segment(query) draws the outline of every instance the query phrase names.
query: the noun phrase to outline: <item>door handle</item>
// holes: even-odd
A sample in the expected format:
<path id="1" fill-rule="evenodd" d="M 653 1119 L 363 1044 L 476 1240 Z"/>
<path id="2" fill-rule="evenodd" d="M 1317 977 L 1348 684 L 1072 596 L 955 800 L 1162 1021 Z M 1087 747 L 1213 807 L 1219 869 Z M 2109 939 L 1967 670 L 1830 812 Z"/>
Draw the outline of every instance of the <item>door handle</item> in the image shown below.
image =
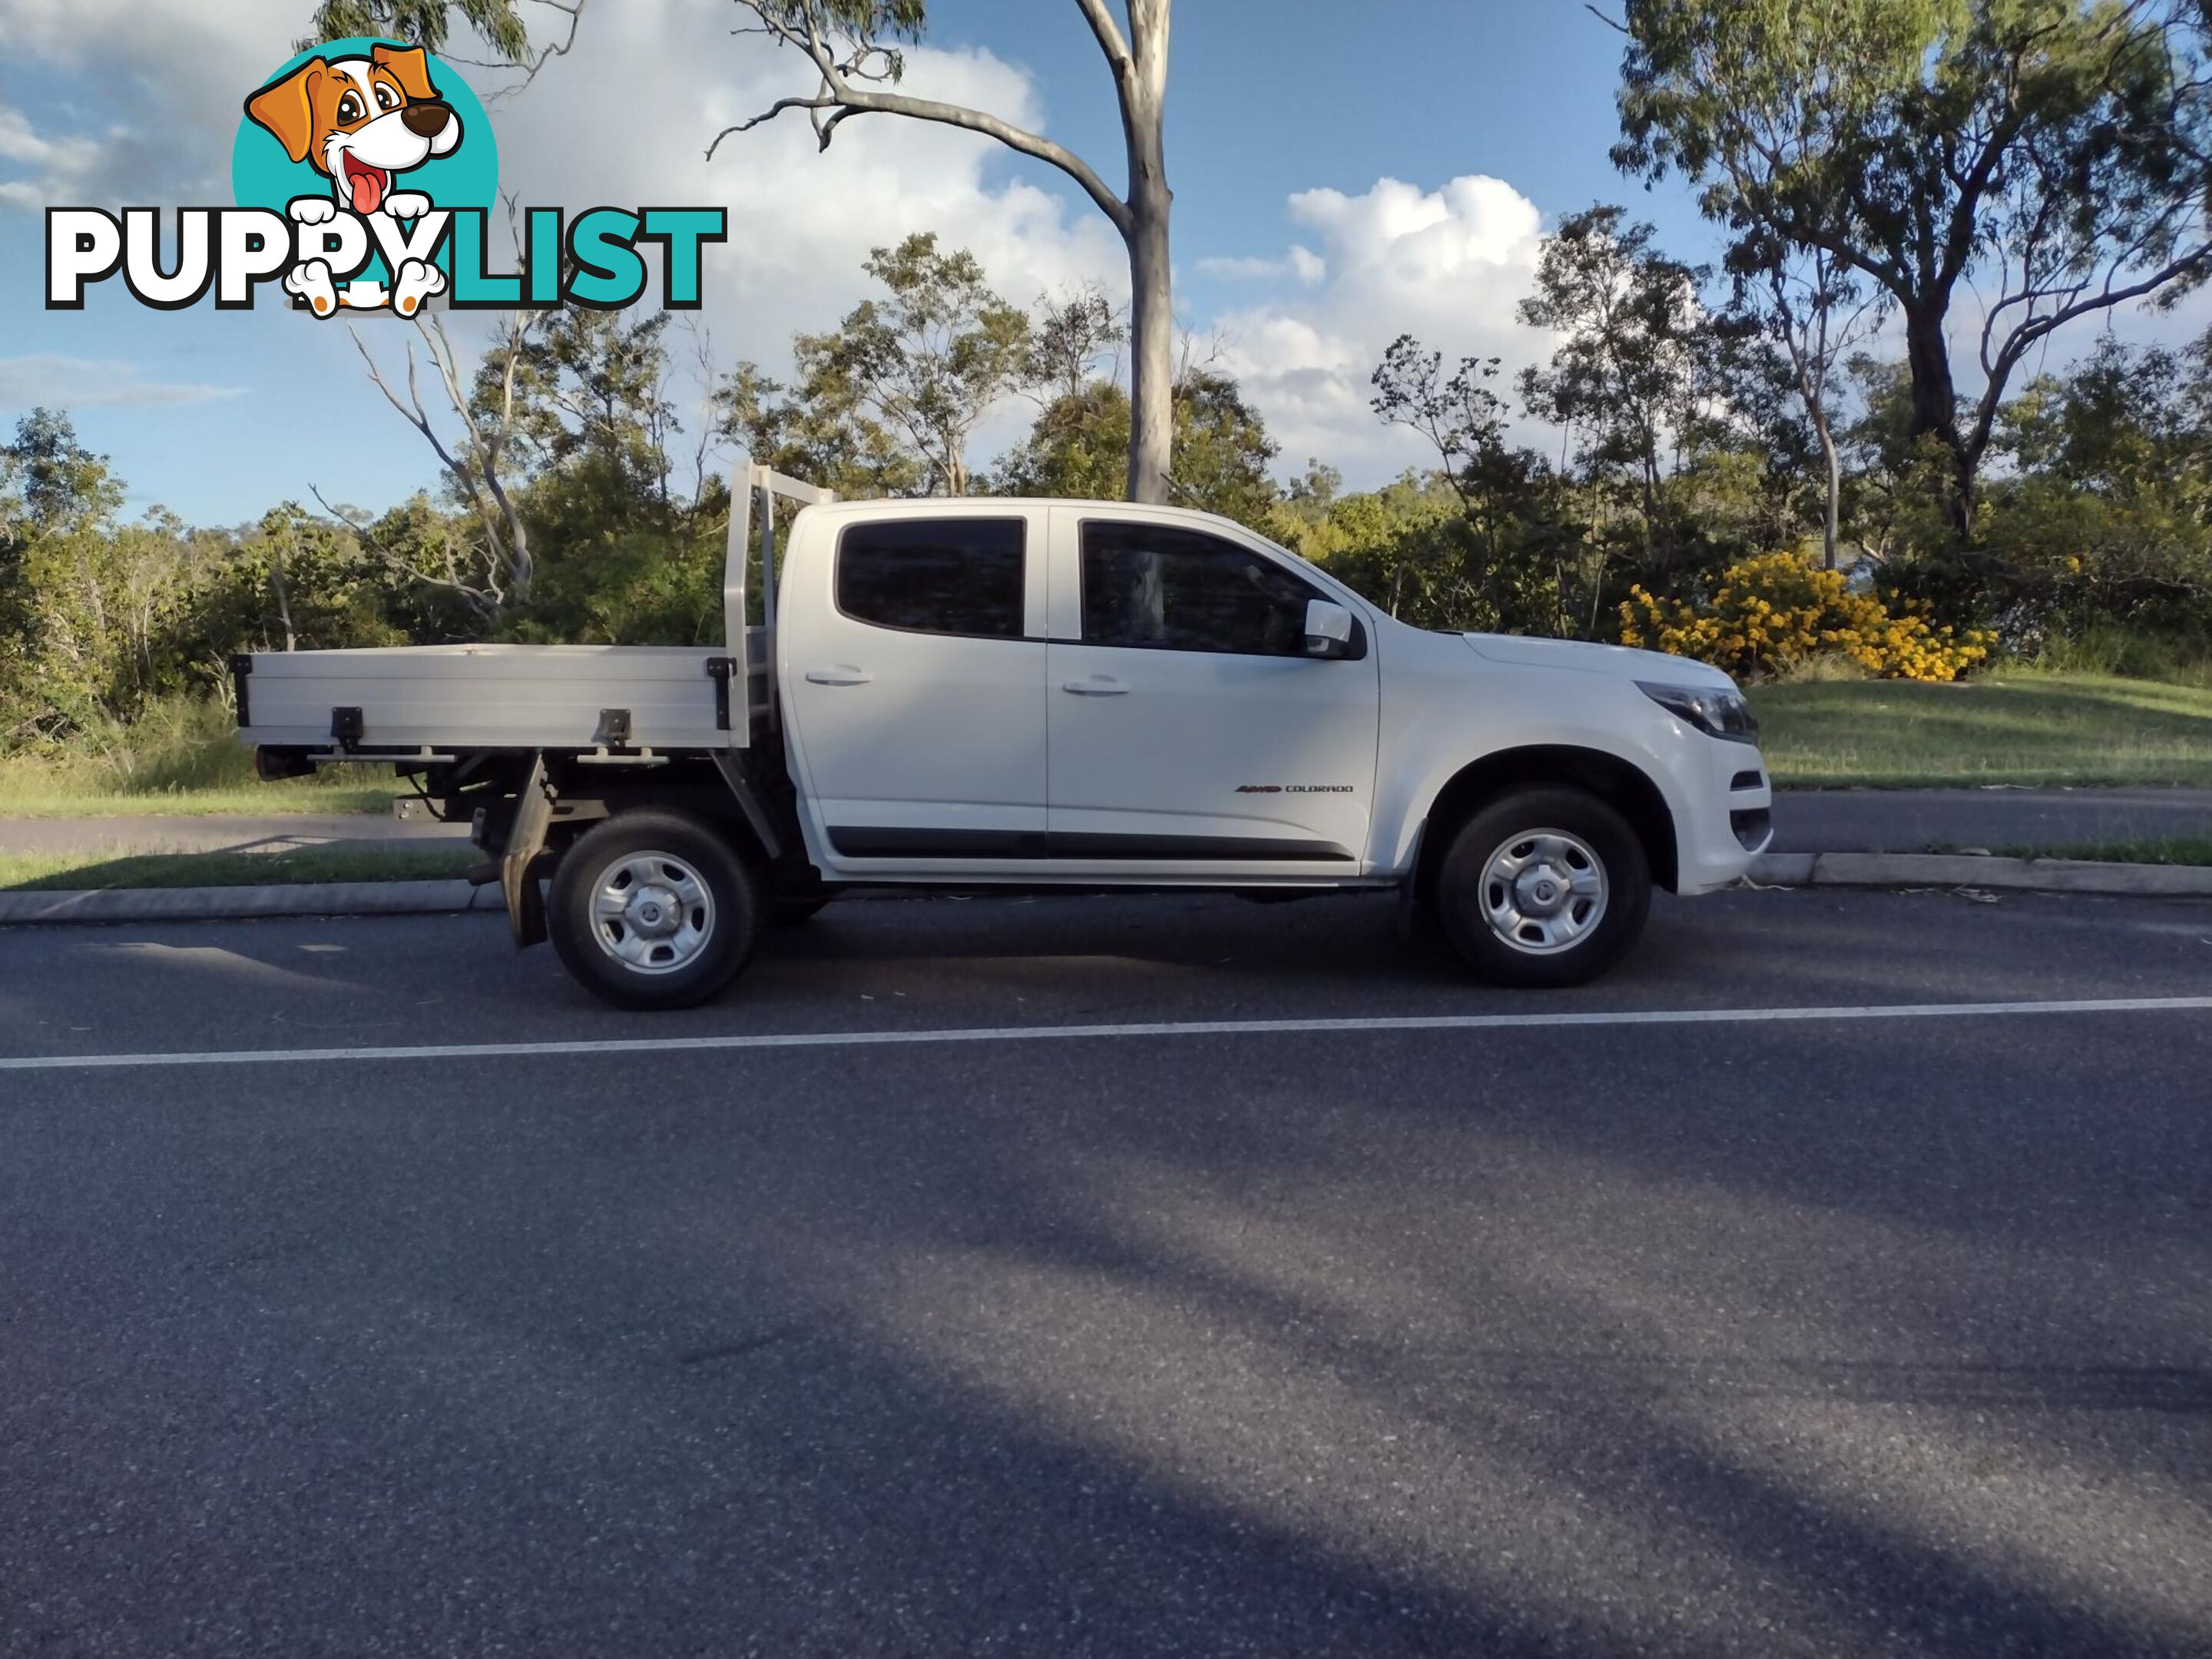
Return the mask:
<path id="1" fill-rule="evenodd" d="M 1103 676 L 1095 676 L 1085 679 L 1073 680 L 1064 683 L 1063 690 L 1071 694 L 1086 696 L 1113 696 L 1127 695 L 1130 688 L 1117 680 Z"/>
<path id="2" fill-rule="evenodd" d="M 848 665 L 842 665 L 807 671 L 804 678 L 809 683 L 830 686 L 852 686 L 872 683 L 872 675 L 865 670 Z"/>

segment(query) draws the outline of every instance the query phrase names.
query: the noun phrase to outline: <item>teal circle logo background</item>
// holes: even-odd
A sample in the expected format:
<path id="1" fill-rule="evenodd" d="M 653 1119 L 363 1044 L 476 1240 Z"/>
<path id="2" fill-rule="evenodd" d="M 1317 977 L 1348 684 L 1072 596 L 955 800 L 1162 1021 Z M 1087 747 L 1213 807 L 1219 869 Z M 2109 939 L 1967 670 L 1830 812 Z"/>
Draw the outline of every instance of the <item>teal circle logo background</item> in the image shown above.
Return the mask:
<path id="1" fill-rule="evenodd" d="M 311 59 L 368 56 L 375 46 L 402 46 L 404 43 L 363 36 L 327 42 L 293 56 L 253 86 L 240 89 L 240 119 L 232 153 L 234 191 L 237 205 L 284 212 L 291 199 L 312 194 L 336 201 L 330 179 L 304 159 L 294 163 L 276 137 L 242 112 L 244 105 L 260 88 L 276 82 Z M 491 121 L 483 104 L 457 71 L 430 55 L 425 63 L 433 88 L 460 118 L 463 137 L 454 151 L 396 176 L 394 189 L 425 192 L 437 209 L 493 209 L 498 195 L 498 161 Z M 384 277 L 380 260 L 374 258 L 362 276 Z M 450 274 L 450 238 L 436 260 Z"/>

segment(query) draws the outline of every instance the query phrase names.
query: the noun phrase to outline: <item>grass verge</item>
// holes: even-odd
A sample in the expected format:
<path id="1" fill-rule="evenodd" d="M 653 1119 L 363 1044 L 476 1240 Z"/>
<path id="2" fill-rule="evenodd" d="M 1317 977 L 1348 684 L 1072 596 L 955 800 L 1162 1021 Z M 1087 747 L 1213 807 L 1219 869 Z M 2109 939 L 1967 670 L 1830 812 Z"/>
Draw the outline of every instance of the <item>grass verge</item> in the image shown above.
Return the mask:
<path id="1" fill-rule="evenodd" d="M 2178 837 L 2069 844 L 2011 844 L 1986 849 L 1996 856 L 2023 859 L 2046 859 L 2127 864 L 2212 866 L 2212 837 Z"/>
<path id="2" fill-rule="evenodd" d="M 276 816 L 389 813 L 396 791 L 391 787 L 283 783 L 225 789 L 147 794 L 105 793 L 49 787 L 21 787 L 15 781 L 0 774 L 0 818 L 181 817 L 237 815 Z"/>
<path id="3" fill-rule="evenodd" d="M 1985 784 L 2105 786 L 2212 785 L 2212 688 L 2089 676 L 2018 672 L 1946 686 L 1876 681 L 1764 685 L 1748 693 L 1762 725 L 1762 747 L 1776 783 L 1786 787 L 1969 787 Z"/>
<path id="4" fill-rule="evenodd" d="M 160 854 L 118 856 L 100 854 L 33 854 L 0 856 L 0 891 L 100 890 L 125 888 L 166 888 L 440 879 L 459 878 L 483 857 L 471 846 L 357 850 L 338 844 L 272 853 Z"/>
<path id="5" fill-rule="evenodd" d="M 386 811 L 402 787 L 386 767 L 327 767 L 313 779 L 263 785 L 253 775 L 251 751 L 237 742 L 230 714 L 216 703 L 174 699 L 156 704 L 134 725 L 110 724 L 78 733 L 58 754 L 0 758 L 0 817 L 241 814 L 261 815 Z"/>

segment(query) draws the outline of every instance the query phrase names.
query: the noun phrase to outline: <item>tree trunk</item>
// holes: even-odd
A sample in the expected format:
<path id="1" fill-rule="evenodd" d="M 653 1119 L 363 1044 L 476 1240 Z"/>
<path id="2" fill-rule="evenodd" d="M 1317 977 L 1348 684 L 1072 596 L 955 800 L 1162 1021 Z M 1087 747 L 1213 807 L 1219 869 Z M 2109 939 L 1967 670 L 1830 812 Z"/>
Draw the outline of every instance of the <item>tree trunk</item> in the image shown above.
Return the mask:
<path id="1" fill-rule="evenodd" d="M 1168 501 L 1173 435 L 1173 324 L 1167 211 L 1164 202 L 1154 218 L 1140 208 L 1129 240 L 1132 285 L 1132 427 L 1127 479 L 1127 497 L 1133 501 L 1159 505 Z"/>
<path id="2" fill-rule="evenodd" d="M 1815 427 L 1826 465 L 1826 508 L 1824 524 L 1824 568 L 1833 572 L 1838 567 L 1841 473 L 1839 455 L 1830 422 L 1824 413 L 1816 416 Z"/>
<path id="3" fill-rule="evenodd" d="M 1940 438 L 1954 459 L 1942 507 L 1945 517 L 1962 545 L 1970 527 L 1974 467 L 1958 431 L 1956 396 L 1953 380 L 1946 334 L 1947 310 L 1941 306 L 1929 305 L 1905 311 L 1907 352 L 1913 403 L 1911 436 L 1916 441 L 1931 434 Z"/>
<path id="4" fill-rule="evenodd" d="M 273 540 L 272 544 L 272 581 L 285 639 L 284 649 L 288 653 L 296 650 L 296 638 L 289 604 L 284 547 L 283 540 Z"/>
<path id="5" fill-rule="evenodd" d="M 1127 149 L 1129 225 L 1126 234 L 1132 282 L 1132 427 L 1127 492 L 1131 501 L 1162 505 L 1168 501 L 1173 437 L 1173 321 L 1170 232 L 1172 196 L 1164 166 L 1164 121 L 1170 26 L 1170 0 L 1129 0 L 1131 64 L 1121 77 L 1120 94 Z"/>

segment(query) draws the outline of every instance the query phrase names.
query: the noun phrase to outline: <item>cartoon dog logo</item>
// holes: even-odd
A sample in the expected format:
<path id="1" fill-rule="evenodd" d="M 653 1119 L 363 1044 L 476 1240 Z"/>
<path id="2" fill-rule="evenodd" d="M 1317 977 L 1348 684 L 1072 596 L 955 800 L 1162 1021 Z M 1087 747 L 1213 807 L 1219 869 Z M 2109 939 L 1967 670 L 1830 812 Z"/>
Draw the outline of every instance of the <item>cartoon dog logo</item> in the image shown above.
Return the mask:
<path id="1" fill-rule="evenodd" d="M 331 194 L 295 197 L 287 206 L 289 216 L 303 225 L 327 222 L 343 208 L 364 218 L 381 212 L 397 221 L 418 219 L 434 205 L 425 193 L 396 188 L 398 175 L 455 150 L 463 137 L 460 116 L 437 94 L 422 49 L 376 45 L 368 55 L 310 58 L 246 99 L 246 113 L 281 142 L 292 162 L 306 161 L 330 180 Z M 304 297 L 319 316 L 331 316 L 341 303 L 353 308 L 380 308 L 387 303 L 403 315 L 413 315 L 428 296 L 445 289 L 446 274 L 428 259 L 409 258 L 399 264 L 388 297 L 380 283 L 357 280 L 339 289 L 327 261 L 305 260 L 284 277 L 286 289 Z"/>

